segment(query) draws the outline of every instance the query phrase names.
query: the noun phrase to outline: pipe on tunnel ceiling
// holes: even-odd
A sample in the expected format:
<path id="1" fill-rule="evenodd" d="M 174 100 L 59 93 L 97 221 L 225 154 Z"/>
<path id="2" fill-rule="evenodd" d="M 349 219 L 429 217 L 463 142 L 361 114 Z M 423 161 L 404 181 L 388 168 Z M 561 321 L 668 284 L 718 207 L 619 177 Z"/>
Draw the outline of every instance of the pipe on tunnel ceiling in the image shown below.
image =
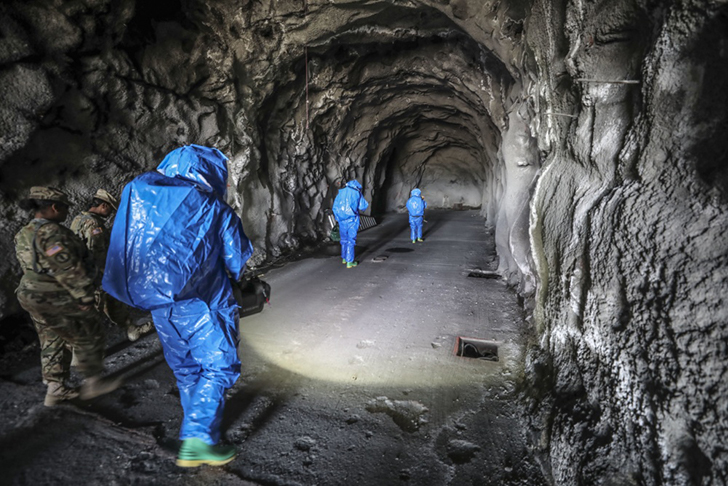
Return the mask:
<path id="1" fill-rule="evenodd" d="M 616 84 L 638 84 L 641 82 L 638 80 L 602 80 L 596 79 L 580 78 L 576 78 L 575 81 L 582 82 L 593 83 Z"/>
<path id="2" fill-rule="evenodd" d="M 307 45 L 304 46 L 305 76 L 305 102 L 306 124 L 306 129 L 308 130 L 310 126 L 309 121 L 309 73 L 308 64 Z M 303 8 L 304 22 L 308 11 L 308 7 L 307 0 L 303 0 Z"/>

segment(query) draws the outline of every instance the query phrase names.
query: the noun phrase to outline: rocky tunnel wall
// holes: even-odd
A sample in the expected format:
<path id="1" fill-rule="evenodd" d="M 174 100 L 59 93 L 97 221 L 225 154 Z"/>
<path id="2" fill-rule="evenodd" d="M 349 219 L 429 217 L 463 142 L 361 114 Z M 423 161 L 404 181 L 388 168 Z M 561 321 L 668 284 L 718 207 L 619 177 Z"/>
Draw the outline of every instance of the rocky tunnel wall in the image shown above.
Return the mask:
<path id="1" fill-rule="evenodd" d="M 341 181 L 359 178 L 374 212 L 401 211 L 411 189 L 420 185 L 432 208 L 482 208 L 484 213 L 497 214 L 504 188 L 498 154 L 509 107 L 518 100 L 519 71 L 507 63 L 506 52 L 518 52 L 514 25 L 503 26 L 491 16 L 515 11 L 522 25 L 524 9 L 496 4 L 470 12 L 465 2 L 452 6 L 438 2 L 412 4 L 360 1 L 335 5 L 290 1 L 273 3 L 167 0 L 150 5 L 128 0 L 76 1 L 57 4 L 46 1 L 5 3 L 2 8 L 0 52 L 4 90 L 0 178 L 5 224 L 0 230 L 10 253 L 12 237 L 26 216 L 18 212 L 17 201 L 32 184 L 52 184 L 66 190 L 81 208 L 94 188 L 101 185 L 117 193 L 135 175 L 154 168 L 167 151 L 189 142 L 217 146 L 230 157 L 230 196 L 256 246 L 253 264 L 285 254 L 328 233 L 326 214 Z M 17 309 L 11 292 L 19 275 L 14 260 L 3 261 L 3 316 Z"/>
<path id="2" fill-rule="evenodd" d="M 662 2 L 611 2 L 535 3 L 530 20 L 544 27 L 527 31 L 538 67 L 538 145 L 547 155 L 532 197 L 530 223 L 533 261 L 538 285 L 534 320 L 540 340 L 530 362 L 534 387 L 545 391 L 532 405 L 543 414 L 541 444 L 548 453 L 555 484 L 722 484 L 728 481 L 728 459 L 719 439 L 726 434 L 727 308 L 724 296 L 727 288 L 726 153 L 728 54 L 728 8 L 721 2 Z"/>
<path id="3" fill-rule="evenodd" d="M 117 192 L 135 175 L 154 168 L 168 150 L 190 143 L 217 146 L 230 157 L 230 197 L 256 247 L 253 265 L 286 253 L 326 234 L 325 214 L 341 181 L 358 178 L 375 212 L 401 211 L 410 189 L 419 185 L 433 208 L 480 208 L 487 224 L 495 228 L 500 272 L 525 298 L 536 336 L 524 377 L 537 449 L 556 484 L 681 484 L 728 483 L 722 438 L 726 435 L 726 209 L 726 71 L 728 15 L 722 2 L 570 1 L 424 0 L 412 2 L 198 1 L 71 0 L 2 3 L 0 12 L 0 240 L 8 257 L 1 262 L 0 317 L 19 311 L 12 293 L 19 278 L 11 238 L 27 218 L 16 203 L 31 185 L 48 184 L 64 188 L 81 206 L 98 185 Z"/>

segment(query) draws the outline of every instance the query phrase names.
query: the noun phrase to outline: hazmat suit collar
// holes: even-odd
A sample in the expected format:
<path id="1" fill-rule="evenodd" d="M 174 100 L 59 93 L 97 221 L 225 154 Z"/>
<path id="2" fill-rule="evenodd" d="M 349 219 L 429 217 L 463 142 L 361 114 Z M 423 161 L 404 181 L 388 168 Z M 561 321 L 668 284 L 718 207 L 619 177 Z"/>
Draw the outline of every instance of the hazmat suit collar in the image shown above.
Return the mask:
<path id="1" fill-rule="evenodd" d="M 228 172 L 227 165 L 227 158 L 218 149 L 196 145 L 188 145 L 174 150 L 167 155 L 157 168 L 158 172 L 168 177 L 179 178 L 192 182 L 201 190 L 207 192 L 214 192 L 222 198 L 226 197 Z"/>

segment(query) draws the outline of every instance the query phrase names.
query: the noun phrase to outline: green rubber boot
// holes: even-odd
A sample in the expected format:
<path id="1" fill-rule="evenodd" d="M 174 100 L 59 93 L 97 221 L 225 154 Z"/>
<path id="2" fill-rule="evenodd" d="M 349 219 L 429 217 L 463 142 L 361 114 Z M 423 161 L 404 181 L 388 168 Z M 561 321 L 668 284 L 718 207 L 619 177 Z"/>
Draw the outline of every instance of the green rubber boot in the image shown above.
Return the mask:
<path id="1" fill-rule="evenodd" d="M 412 240 L 412 243 L 415 244 L 416 242 L 416 240 Z"/>
<path id="2" fill-rule="evenodd" d="M 342 259 L 342 264 L 346 264 L 348 262 L 344 259 Z"/>
<path id="3" fill-rule="evenodd" d="M 233 446 L 217 445 L 209 445 L 200 439 L 196 438 L 184 439 L 180 448 L 176 464 L 181 467 L 197 467 L 204 464 L 215 466 L 221 466 L 231 462 L 236 456 L 236 451 Z"/>
<path id="4" fill-rule="evenodd" d="M 422 242 L 425 241 L 421 238 L 418 238 L 417 240 L 418 242 Z"/>
<path id="5" fill-rule="evenodd" d="M 357 266 L 358 264 L 358 262 L 354 261 L 352 262 L 348 262 L 347 264 L 347 268 L 352 268 Z"/>

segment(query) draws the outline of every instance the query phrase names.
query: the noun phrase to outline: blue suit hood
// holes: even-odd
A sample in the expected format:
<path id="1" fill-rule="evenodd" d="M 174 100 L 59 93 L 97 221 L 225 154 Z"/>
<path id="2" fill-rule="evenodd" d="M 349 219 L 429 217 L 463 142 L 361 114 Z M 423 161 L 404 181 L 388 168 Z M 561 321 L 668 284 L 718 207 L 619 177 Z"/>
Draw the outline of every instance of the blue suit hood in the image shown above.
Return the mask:
<path id="1" fill-rule="evenodd" d="M 226 191 L 227 159 L 218 149 L 192 145 L 174 150 L 161 162 L 157 170 L 139 175 L 124 188 L 110 238 L 110 243 L 102 285 L 105 291 L 118 300 L 140 309 L 151 310 L 188 301 L 202 301 L 211 309 L 231 307 L 235 305 L 228 274 L 237 280 L 242 276 L 247 261 L 253 253 L 252 245 L 244 232 L 240 218 L 222 198 Z"/>
<path id="2" fill-rule="evenodd" d="M 350 219 L 357 229 L 359 225 L 359 211 L 365 211 L 368 207 L 368 203 L 364 198 L 362 194 L 362 186 L 358 181 L 352 180 L 347 183 L 345 187 L 341 189 L 334 200 L 333 209 L 334 216 L 341 226 L 343 221 Z"/>
<path id="3" fill-rule="evenodd" d="M 406 204 L 406 208 L 407 208 L 411 217 L 422 217 L 424 214 L 424 210 L 427 206 L 426 202 L 421 196 L 421 189 L 416 188 L 411 191 L 411 197 L 407 200 Z"/>
<path id="4" fill-rule="evenodd" d="M 362 188 L 362 185 L 356 180 L 350 180 L 346 185 L 346 187 L 349 187 L 358 191 L 361 192 Z"/>
<path id="5" fill-rule="evenodd" d="M 193 182 L 202 190 L 206 192 L 213 191 L 224 200 L 227 190 L 227 178 L 228 174 L 227 163 L 228 158 L 217 149 L 196 145 L 188 145 L 174 150 L 168 154 L 158 166 L 157 171 L 170 178 L 181 178 Z"/>

